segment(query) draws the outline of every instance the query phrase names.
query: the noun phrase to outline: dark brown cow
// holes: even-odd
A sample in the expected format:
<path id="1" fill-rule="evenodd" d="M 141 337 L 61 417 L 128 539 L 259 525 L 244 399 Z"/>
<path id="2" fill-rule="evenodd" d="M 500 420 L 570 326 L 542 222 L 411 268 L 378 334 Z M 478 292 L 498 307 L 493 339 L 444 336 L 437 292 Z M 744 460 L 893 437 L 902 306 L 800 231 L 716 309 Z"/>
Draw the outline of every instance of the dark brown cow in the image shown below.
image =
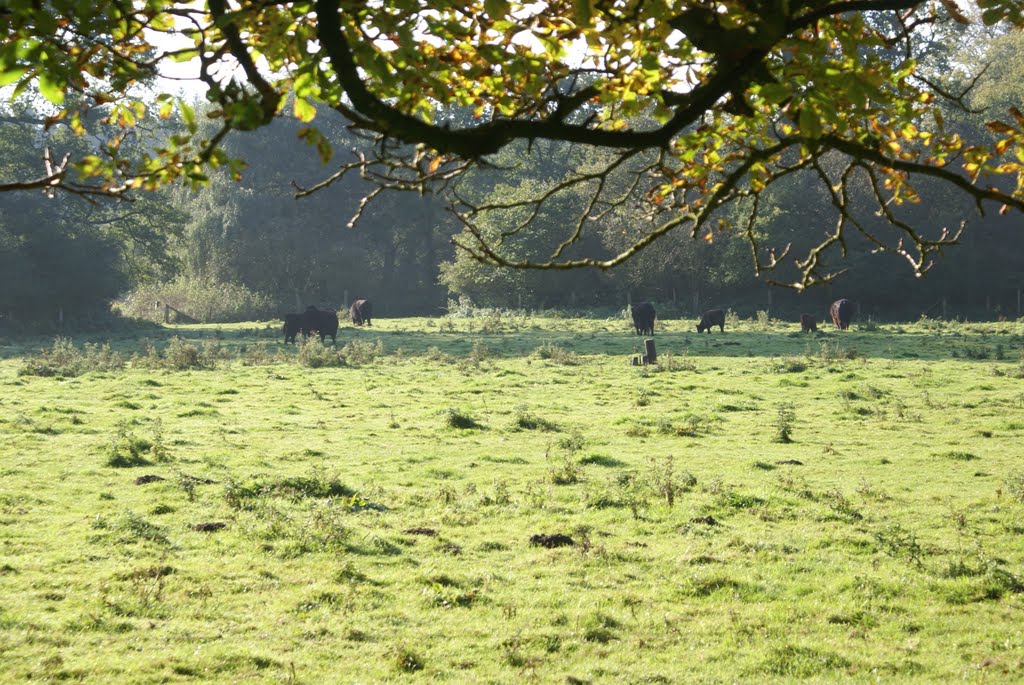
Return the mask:
<path id="1" fill-rule="evenodd" d="M 711 327 L 716 325 L 720 327 L 720 332 L 724 332 L 725 312 L 721 309 L 712 309 L 704 312 L 701 319 L 696 328 L 698 333 L 705 332 L 710 332 Z"/>
<path id="2" fill-rule="evenodd" d="M 801 331 L 805 333 L 810 332 L 817 332 L 816 320 L 814 316 L 803 312 L 800 316 Z"/>
<path id="3" fill-rule="evenodd" d="M 353 302 L 349 311 L 350 319 L 353 324 L 358 326 L 365 325 L 371 325 L 372 313 L 372 303 L 368 300 L 361 299 Z"/>
<path id="4" fill-rule="evenodd" d="M 295 343 L 297 334 L 303 329 L 303 314 L 286 314 L 284 317 L 283 331 L 285 336 L 284 344 Z"/>
<path id="5" fill-rule="evenodd" d="M 852 319 L 853 311 L 853 305 L 848 299 L 841 299 L 836 301 L 831 305 L 830 314 L 834 325 L 841 330 L 847 330 Z"/>
<path id="6" fill-rule="evenodd" d="M 656 316 L 655 308 L 651 302 L 643 302 L 630 305 L 631 314 L 635 329 L 637 335 L 653 335 Z"/>
<path id="7" fill-rule="evenodd" d="M 314 331 L 318 332 L 322 343 L 328 335 L 332 338 L 332 342 L 336 343 L 336 335 L 338 330 L 339 324 L 337 316 L 334 311 L 324 310 L 320 310 L 311 305 L 306 310 L 303 315 L 302 330 L 305 338 L 307 337 Z"/>

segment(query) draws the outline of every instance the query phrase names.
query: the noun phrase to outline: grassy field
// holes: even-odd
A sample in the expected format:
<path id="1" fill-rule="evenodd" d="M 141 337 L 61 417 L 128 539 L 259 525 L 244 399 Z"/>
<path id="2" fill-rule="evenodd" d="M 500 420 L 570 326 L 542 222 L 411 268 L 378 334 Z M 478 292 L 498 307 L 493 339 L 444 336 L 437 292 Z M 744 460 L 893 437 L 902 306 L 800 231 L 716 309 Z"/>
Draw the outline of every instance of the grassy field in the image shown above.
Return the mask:
<path id="1" fill-rule="evenodd" d="M 401 683 L 921 682 L 1020 682 L 1024 675 L 1024 323 L 871 325 L 802 336 L 796 324 L 749 321 L 700 337 L 690 321 L 658 322 L 658 366 L 637 368 L 628 363 L 641 344 L 624 321 L 492 316 L 480 318 L 378 320 L 372 330 L 341 329 L 337 347 L 282 348 L 277 325 L 181 326 L 98 340 L 0 340 L 0 681 Z"/>

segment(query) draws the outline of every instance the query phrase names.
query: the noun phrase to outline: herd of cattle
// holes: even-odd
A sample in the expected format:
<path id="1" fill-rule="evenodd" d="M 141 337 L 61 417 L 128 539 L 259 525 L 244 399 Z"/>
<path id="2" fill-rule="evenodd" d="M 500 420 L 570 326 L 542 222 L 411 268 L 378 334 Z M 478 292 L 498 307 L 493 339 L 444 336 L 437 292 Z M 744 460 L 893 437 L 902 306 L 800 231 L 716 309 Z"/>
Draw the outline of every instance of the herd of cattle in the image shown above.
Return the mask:
<path id="1" fill-rule="evenodd" d="M 332 342 L 336 342 L 336 337 L 339 326 L 339 320 L 335 311 L 331 310 L 320 310 L 311 304 L 303 313 L 295 314 L 285 314 L 284 319 L 283 331 L 285 338 L 284 343 L 295 343 L 297 334 L 301 332 L 304 338 L 308 338 L 313 332 L 319 334 L 321 342 L 324 342 L 327 336 L 331 336 Z M 356 326 L 371 325 L 372 315 L 372 306 L 369 300 L 355 300 L 349 309 L 350 320 Z"/>
<path id="2" fill-rule="evenodd" d="M 328 335 L 335 343 L 339 324 L 337 313 L 332 310 L 320 310 L 310 305 L 302 314 L 285 314 L 283 330 L 286 344 L 290 342 L 295 343 L 297 334 L 301 332 L 306 339 L 316 331 L 323 343 Z M 630 305 L 632 318 L 637 335 L 653 335 L 656 318 L 656 310 L 651 302 L 642 302 Z M 848 299 L 839 299 L 831 305 L 830 314 L 834 325 L 841 330 L 846 330 L 851 322 L 853 311 L 853 305 Z M 371 325 L 372 307 L 370 301 L 363 299 L 354 301 L 349 309 L 349 316 L 352 323 L 358 326 Z M 697 333 L 710 332 L 712 327 L 717 326 L 723 333 L 725 324 L 725 311 L 721 309 L 713 309 L 704 312 L 696 327 Z M 800 316 L 801 331 L 806 332 L 817 331 L 816 318 L 805 313 Z"/>
<path id="3" fill-rule="evenodd" d="M 630 305 L 632 318 L 637 335 L 653 335 L 656 313 L 653 304 L 648 301 Z M 835 326 L 841 330 L 848 330 L 853 314 L 853 305 L 848 299 L 841 299 L 834 302 L 830 308 L 830 316 Z M 696 327 L 697 333 L 710 332 L 712 327 L 717 326 L 723 333 L 725 324 L 725 311 L 721 309 L 713 309 L 704 312 Z M 800 316 L 801 331 L 806 333 L 817 331 L 816 318 L 812 315 L 805 313 Z"/>

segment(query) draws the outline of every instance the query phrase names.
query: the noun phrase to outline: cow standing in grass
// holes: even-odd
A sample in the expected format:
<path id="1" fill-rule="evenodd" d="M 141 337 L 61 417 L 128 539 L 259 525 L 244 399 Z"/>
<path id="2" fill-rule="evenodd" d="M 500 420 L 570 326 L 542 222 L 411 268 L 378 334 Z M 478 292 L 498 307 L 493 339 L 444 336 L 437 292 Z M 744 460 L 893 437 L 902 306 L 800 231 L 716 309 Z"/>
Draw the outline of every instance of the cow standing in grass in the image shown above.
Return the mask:
<path id="1" fill-rule="evenodd" d="M 716 325 L 720 327 L 720 332 L 724 332 L 725 312 L 721 309 L 712 309 L 704 312 L 699 323 L 697 325 L 696 329 L 698 333 L 706 332 L 710 332 L 711 328 Z"/>
<path id="2" fill-rule="evenodd" d="M 350 319 L 353 324 L 358 326 L 365 325 L 370 326 L 372 317 L 372 305 L 369 300 L 361 299 L 353 302 L 349 311 Z"/>
<path id="3" fill-rule="evenodd" d="M 853 305 L 848 299 L 841 299 L 836 301 L 831 305 L 830 314 L 834 325 L 841 330 L 847 330 L 852 319 L 853 311 Z"/>
<path id="4" fill-rule="evenodd" d="M 804 313 L 800 315 L 801 332 L 805 333 L 810 332 L 817 332 L 816 320 L 815 317 L 809 314 Z"/>
<path id="5" fill-rule="evenodd" d="M 303 329 L 303 314 L 285 314 L 284 319 L 283 332 L 285 337 L 284 344 L 295 343 L 297 334 Z"/>
<path id="6" fill-rule="evenodd" d="M 635 329 L 637 335 L 653 335 L 656 316 L 655 308 L 651 302 L 643 302 L 630 305 L 631 314 Z"/>
<path id="7" fill-rule="evenodd" d="M 303 314 L 302 329 L 304 337 L 308 337 L 311 333 L 315 331 L 319 333 L 321 342 L 325 341 L 326 336 L 330 335 L 333 343 L 336 343 L 336 336 L 339 325 L 337 316 L 334 311 L 324 310 L 319 310 L 314 306 L 309 306 Z"/>

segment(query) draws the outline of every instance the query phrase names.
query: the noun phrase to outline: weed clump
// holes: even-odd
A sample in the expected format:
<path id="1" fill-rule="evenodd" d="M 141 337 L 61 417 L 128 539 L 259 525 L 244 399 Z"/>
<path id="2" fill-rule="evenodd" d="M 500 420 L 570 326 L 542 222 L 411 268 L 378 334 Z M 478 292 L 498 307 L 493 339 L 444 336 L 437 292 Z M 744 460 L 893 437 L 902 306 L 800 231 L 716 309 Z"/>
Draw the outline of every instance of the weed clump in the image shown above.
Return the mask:
<path id="1" fill-rule="evenodd" d="M 81 350 L 75 347 L 71 339 L 62 337 L 56 337 L 50 350 L 41 350 L 38 356 L 27 358 L 18 372 L 18 376 L 30 376 L 51 377 L 55 376 L 72 377 L 91 371 L 110 371 L 123 369 L 125 365 L 124 357 L 119 353 L 113 351 L 108 343 L 101 345 L 87 343 Z"/>
<path id="2" fill-rule="evenodd" d="M 511 423 L 511 430 L 515 431 L 520 430 L 530 430 L 553 431 L 557 430 L 557 425 L 528 411 L 527 405 L 523 404 L 519 404 L 514 409 L 513 417 Z"/>
<path id="3" fill-rule="evenodd" d="M 171 460 L 170 454 L 163 441 L 162 432 L 158 422 L 152 439 L 142 438 L 127 430 L 124 426 L 120 427 L 112 442 L 108 448 L 106 465 L 115 468 L 125 468 L 150 465 L 154 463 L 164 463 Z"/>
<path id="4" fill-rule="evenodd" d="M 894 523 L 875 533 L 874 537 L 880 548 L 885 554 L 896 559 L 901 559 L 913 564 L 919 568 L 923 565 L 923 560 L 925 553 L 924 549 L 913 532 L 905 529 L 898 523 Z"/>
<path id="5" fill-rule="evenodd" d="M 1019 502 L 1024 503 L 1024 471 L 1013 471 L 1004 479 L 1004 488 L 1009 496 Z"/>
<path id="6" fill-rule="evenodd" d="M 371 364 L 384 353 L 383 343 L 379 340 L 372 342 L 355 339 L 349 342 L 341 349 L 340 356 L 344 362 L 352 366 L 363 366 Z"/>
<path id="7" fill-rule="evenodd" d="M 421 656 L 409 648 L 405 647 L 401 647 L 396 649 L 392 656 L 392 660 L 398 670 L 405 673 L 414 673 L 424 669 L 424 662 Z"/>
<path id="8" fill-rule="evenodd" d="M 554 343 L 548 342 L 535 349 L 535 355 L 540 359 L 548 361 L 554 364 L 570 366 L 579 364 L 579 359 L 577 354 L 573 351 L 565 349 Z"/>
<path id="9" fill-rule="evenodd" d="M 953 450 L 937 456 L 941 456 L 944 458 L 956 461 L 973 461 L 979 459 L 979 457 L 972 453 L 963 451 L 959 451 Z"/>
<path id="10" fill-rule="evenodd" d="M 456 429 L 482 429 L 483 425 L 466 413 L 454 408 L 449 408 L 441 412 L 442 417 L 445 427 Z"/>
<path id="11" fill-rule="evenodd" d="M 345 366 L 347 362 L 344 351 L 324 345 L 317 336 L 311 336 L 299 345 L 297 360 L 300 365 L 310 368 L 336 367 Z"/>
<path id="12" fill-rule="evenodd" d="M 549 453 L 545 453 L 545 460 L 547 467 L 548 480 L 555 485 L 571 485 L 580 482 L 583 478 L 583 465 L 569 453 L 558 456 L 553 456 Z"/>

